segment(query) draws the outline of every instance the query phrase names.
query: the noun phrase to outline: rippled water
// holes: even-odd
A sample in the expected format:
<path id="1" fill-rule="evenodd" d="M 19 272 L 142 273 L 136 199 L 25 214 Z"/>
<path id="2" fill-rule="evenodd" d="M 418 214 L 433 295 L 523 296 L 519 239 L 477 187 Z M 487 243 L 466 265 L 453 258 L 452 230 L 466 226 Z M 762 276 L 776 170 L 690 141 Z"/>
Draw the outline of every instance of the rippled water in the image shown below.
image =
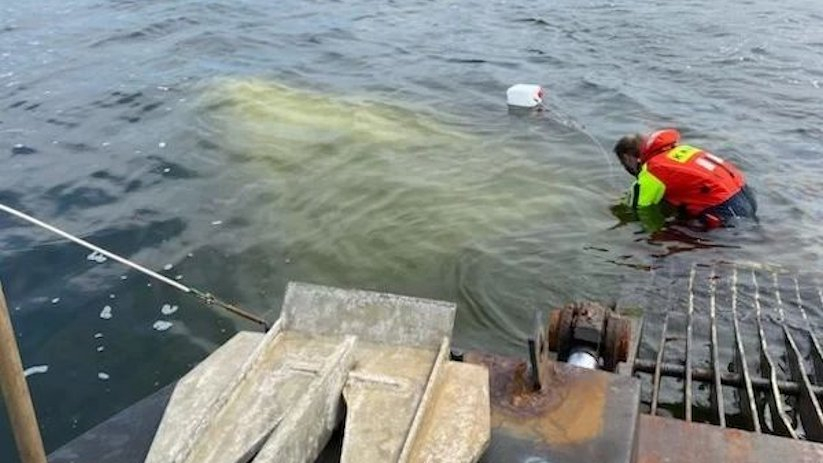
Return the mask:
<path id="1" fill-rule="evenodd" d="M 300 280 L 453 300 L 458 303 L 457 343 L 519 353 L 534 309 L 581 298 L 615 299 L 627 279 L 640 279 L 658 256 L 687 251 L 697 259 L 727 258 L 765 261 L 808 270 L 819 265 L 823 235 L 818 229 L 823 210 L 819 205 L 823 80 L 823 8 L 814 0 L 736 2 L 586 2 L 562 0 L 545 4 L 507 1 L 403 2 L 249 1 L 245 2 L 45 0 L 2 4 L 0 18 L 0 200 L 175 277 L 275 319 L 286 280 Z M 17 330 L 48 449 L 52 449 L 183 373 L 238 329 L 252 327 L 194 302 L 108 261 L 9 218 L 0 218 L 0 272 Z M 760 200 L 761 227 L 702 235 L 674 230 L 649 235 L 635 223 L 623 224 L 609 212 L 631 180 L 598 145 L 609 148 L 620 135 L 666 125 L 679 126 L 689 141 L 736 161 L 745 171 Z M 505 88 L 519 82 L 544 84 L 548 92 L 547 112 L 510 114 L 504 104 Z M 0 425 L 0 461 L 13 459 L 6 422 Z"/>

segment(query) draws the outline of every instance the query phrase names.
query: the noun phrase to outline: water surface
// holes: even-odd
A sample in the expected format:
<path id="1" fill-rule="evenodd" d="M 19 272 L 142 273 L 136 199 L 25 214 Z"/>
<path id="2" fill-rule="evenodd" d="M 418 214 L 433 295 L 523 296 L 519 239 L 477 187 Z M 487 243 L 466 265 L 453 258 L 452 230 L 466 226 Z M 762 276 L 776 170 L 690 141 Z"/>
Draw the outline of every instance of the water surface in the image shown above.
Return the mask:
<path id="1" fill-rule="evenodd" d="M 661 256 L 685 252 L 697 259 L 742 259 L 815 270 L 821 258 L 820 156 L 823 65 L 823 10 L 815 0 L 791 0 L 787 5 L 755 0 L 732 7 L 718 2 L 558 1 L 545 5 L 518 1 L 385 2 L 281 1 L 46 1 L 0 5 L 0 200 L 201 289 L 209 290 L 274 320 L 287 280 L 299 280 L 457 301 L 456 343 L 508 353 L 521 352 L 534 309 L 578 299 L 614 300 L 628 281 L 642 279 Z M 49 451 L 182 374 L 237 330 L 254 327 L 211 309 L 48 234 L 6 217 L 0 219 L 0 272 L 20 342 Z M 665 125 L 679 126 L 688 141 L 735 161 L 746 173 L 760 200 L 762 226 L 703 235 L 680 229 L 651 234 L 635 223 L 622 224 L 610 211 L 631 181 L 603 150 L 624 134 Z M 504 90 L 515 82 L 545 85 L 548 110 L 540 113 L 508 113 Z M 0 425 L 0 461 L 15 461 L 6 422 Z"/>

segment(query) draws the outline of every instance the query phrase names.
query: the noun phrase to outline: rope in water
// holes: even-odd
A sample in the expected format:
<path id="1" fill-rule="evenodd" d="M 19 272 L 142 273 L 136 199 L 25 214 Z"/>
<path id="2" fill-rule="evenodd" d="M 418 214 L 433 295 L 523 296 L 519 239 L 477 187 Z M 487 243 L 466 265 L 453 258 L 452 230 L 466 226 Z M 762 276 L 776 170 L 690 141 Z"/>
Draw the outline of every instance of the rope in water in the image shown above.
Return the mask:
<path id="1" fill-rule="evenodd" d="M 615 178 L 614 167 L 614 157 L 593 134 L 588 131 L 584 125 L 577 122 L 573 117 L 558 110 L 550 108 L 545 103 L 541 102 L 540 107 L 546 112 L 557 116 L 556 121 L 565 126 L 577 131 L 589 139 L 593 143 L 595 147 L 604 158 L 609 168 L 609 179 L 613 187 L 615 186 L 613 182 Z M 554 99 L 557 100 L 556 96 Z"/>
<path id="2" fill-rule="evenodd" d="M 268 322 L 262 318 L 232 304 L 225 302 L 209 293 L 182 284 L 136 263 L 82 239 L 15 209 L 0 203 L 0 210 L 56 234 L 88 249 L 103 255 L 144 274 L 154 279 L 185 293 L 193 295 L 206 304 L 217 306 L 243 318 L 261 325 L 264 330 L 268 330 L 269 326 Z"/>

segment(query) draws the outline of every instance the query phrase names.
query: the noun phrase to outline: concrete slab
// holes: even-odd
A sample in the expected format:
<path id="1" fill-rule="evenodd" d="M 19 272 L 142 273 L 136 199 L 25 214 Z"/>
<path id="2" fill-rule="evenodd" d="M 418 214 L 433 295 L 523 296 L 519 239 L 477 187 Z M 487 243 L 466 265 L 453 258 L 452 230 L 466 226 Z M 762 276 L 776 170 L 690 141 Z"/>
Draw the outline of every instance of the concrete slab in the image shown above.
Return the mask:
<path id="1" fill-rule="evenodd" d="M 490 411 L 488 370 L 483 366 L 454 362 L 444 362 L 434 392 L 425 404 L 425 410 L 414 434 L 413 440 L 407 443 L 408 449 L 400 458 L 400 463 L 472 463 L 478 461 L 487 447 L 490 440 Z"/>
<path id="2" fill-rule="evenodd" d="M 289 283 L 281 312 L 281 319 L 284 330 L 305 332 L 320 335 L 357 335 L 360 341 L 385 344 L 429 348 L 436 351 L 444 337 L 450 337 L 454 325 L 455 305 L 451 303 L 382 293 L 334 288 L 300 283 Z"/>
<path id="3" fill-rule="evenodd" d="M 195 430 L 199 423 L 207 421 L 216 410 L 216 401 L 239 375 L 241 368 L 264 337 L 263 333 L 247 332 L 240 332 L 233 337 L 182 378 L 175 387 L 145 461 L 147 463 L 166 463 L 173 460 L 177 456 L 185 453 L 191 444 L 187 436 L 195 435 Z"/>
<path id="4" fill-rule="evenodd" d="M 454 304 L 372 292 L 347 290 L 303 284 L 289 284 L 280 319 L 273 329 L 238 361 L 231 355 L 224 355 L 213 361 L 226 366 L 192 376 L 174 400 L 153 447 L 150 463 L 246 463 L 252 459 L 257 463 L 314 461 L 337 422 L 342 388 L 348 409 L 341 459 L 343 463 L 396 462 L 402 453 L 408 461 L 417 430 L 425 428 L 429 432 L 428 423 L 420 424 L 427 411 L 425 404 L 443 389 L 455 394 L 461 386 L 448 384 L 455 389 L 444 389 L 435 385 L 439 377 L 454 381 L 452 369 L 444 369 L 448 359 L 448 346 L 455 315 Z M 488 435 L 488 415 L 475 421 L 485 424 Z M 474 448 L 470 445 L 464 453 L 472 454 Z M 452 413 L 465 412 L 455 407 Z"/>
<path id="5" fill-rule="evenodd" d="M 399 346 L 391 346 L 365 343 L 357 347 L 357 364 L 351 372 L 344 390 L 347 413 L 340 463 L 384 463 L 397 461 L 404 445 L 434 364 L 437 352 L 433 350 Z"/>
<path id="6" fill-rule="evenodd" d="M 342 389 L 354 360 L 353 352 L 355 343 L 355 337 L 347 337 L 327 360 L 323 369 L 298 401 L 289 411 L 287 416 L 277 427 L 253 461 L 255 463 L 276 463 L 280 462 L 301 463 L 309 463 L 314 462 L 327 443 L 340 418 L 341 399 Z"/>
<path id="7" fill-rule="evenodd" d="M 277 428 L 297 402 L 309 391 L 327 363 L 327 359 L 336 352 L 340 344 L 340 338 L 309 337 L 291 332 L 282 332 L 266 346 L 259 359 L 234 390 L 230 398 L 215 417 L 211 420 L 191 451 L 184 460 L 189 463 L 246 463 L 259 451 L 272 432 Z"/>

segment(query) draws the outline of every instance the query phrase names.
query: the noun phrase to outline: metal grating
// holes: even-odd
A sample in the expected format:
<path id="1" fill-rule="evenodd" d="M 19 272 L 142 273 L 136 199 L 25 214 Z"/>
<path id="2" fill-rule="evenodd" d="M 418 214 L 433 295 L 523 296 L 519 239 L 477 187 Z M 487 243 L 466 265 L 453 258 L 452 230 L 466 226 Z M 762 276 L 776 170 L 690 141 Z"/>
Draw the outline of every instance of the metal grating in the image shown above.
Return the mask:
<path id="1" fill-rule="evenodd" d="M 706 265 L 693 263 L 683 266 L 671 265 L 653 272 L 638 348 L 632 372 L 643 381 L 643 402 L 650 415 L 666 415 L 678 418 L 788 437 L 823 442 L 823 354 L 818 335 L 823 313 L 823 287 L 816 277 L 757 264 L 721 263 Z"/>

